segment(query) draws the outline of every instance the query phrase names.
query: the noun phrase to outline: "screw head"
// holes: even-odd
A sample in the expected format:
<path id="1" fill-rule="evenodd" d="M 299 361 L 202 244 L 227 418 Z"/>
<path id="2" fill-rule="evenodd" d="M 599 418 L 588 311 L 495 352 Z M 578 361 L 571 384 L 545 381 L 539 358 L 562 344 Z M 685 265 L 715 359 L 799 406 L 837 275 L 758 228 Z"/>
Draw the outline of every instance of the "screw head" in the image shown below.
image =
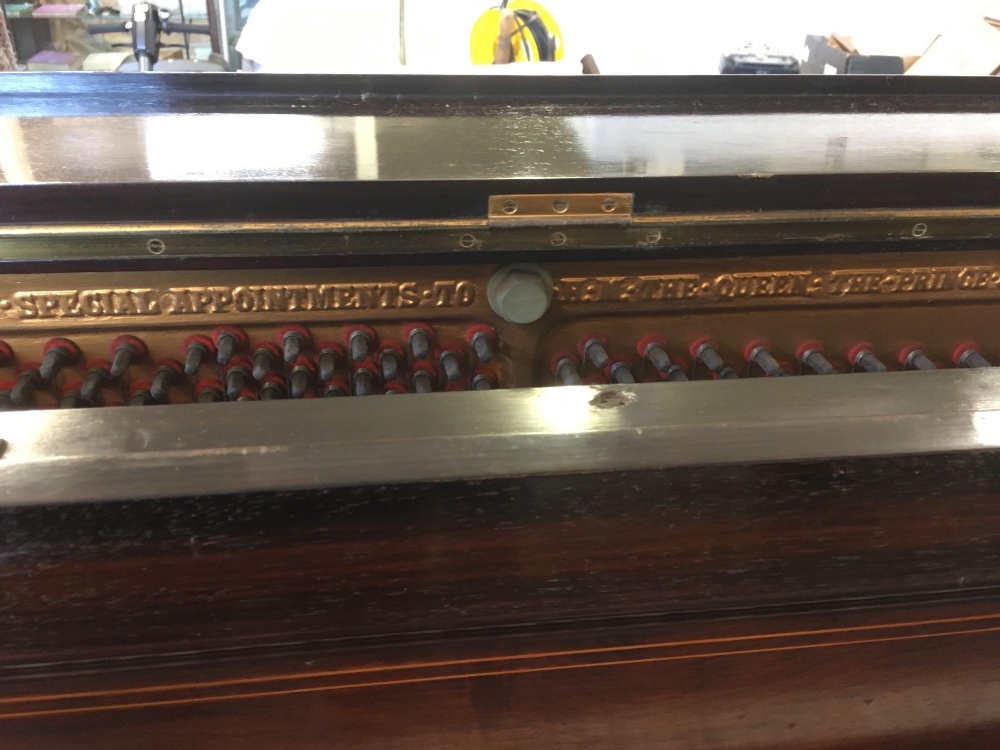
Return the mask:
<path id="1" fill-rule="evenodd" d="M 461 247 L 466 248 L 471 248 L 475 243 L 475 239 L 474 235 L 470 234 L 463 234 L 460 238 L 459 243 Z"/>
<path id="2" fill-rule="evenodd" d="M 501 209 L 505 214 L 512 215 L 516 213 L 518 209 L 518 204 L 515 200 L 509 199 L 502 204 Z"/>
<path id="3" fill-rule="evenodd" d="M 566 243 L 567 239 L 565 234 L 561 232 L 556 232 L 552 234 L 550 240 L 551 244 L 556 247 L 564 245 Z"/>
<path id="4" fill-rule="evenodd" d="M 601 206 L 602 210 L 609 213 L 614 211 L 617 206 L 617 200 L 610 196 L 605 198 L 602 202 Z"/>
<path id="5" fill-rule="evenodd" d="M 662 235 L 659 230 L 651 230 L 645 233 L 645 242 L 650 245 L 656 244 L 660 242 Z"/>
<path id="6" fill-rule="evenodd" d="M 927 224 L 923 223 L 917 223 L 912 227 L 911 233 L 913 237 L 920 237 L 924 236 L 928 232 L 928 228 Z"/>
<path id="7" fill-rule="evenodd" d="M 568 199 L 561 197 L 554 200 L 552 205 L 553 209 L 557 213 L 565 213 L 568 209 Z"/>
<path id="8" fill-rule="evenodd" d="M 147 250 L 152 254 L 158 255 L 163 253 L 167 247 L 162 240 L 153 238 L 147 242 Z"/>

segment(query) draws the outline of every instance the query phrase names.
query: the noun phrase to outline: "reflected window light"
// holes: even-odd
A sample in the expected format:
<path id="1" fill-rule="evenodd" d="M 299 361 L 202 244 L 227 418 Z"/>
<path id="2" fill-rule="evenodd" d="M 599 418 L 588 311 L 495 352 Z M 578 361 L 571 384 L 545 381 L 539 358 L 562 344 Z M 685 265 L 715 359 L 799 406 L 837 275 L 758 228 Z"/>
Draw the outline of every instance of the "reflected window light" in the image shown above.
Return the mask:
<path id="1" fill-rule="evenodd" d="M 17 184 L 24 184 L 34 182 L 34 177 L 29 158 L 29 153 L 23 135 L 21 122 L 14 118 L 6 117 L 0 117 L 0 177 L 2 182 Z"/>
<path id="2" fill-rule="evenodd" d="M 245 116 L 212 114 L 208 115 L 166 115 L 143 118 L 144 136 L 149 175 L 153 180 L 170 181 L 197 179 L 228 181 L 251 179 L 291 180 L 309 178 L 320 161 L 325 161 L 325 171 L 331 171 L 331 157 L 325 148 L 328 139 L 342 136 L 351 148 L 344 153 L 345 177 L 354 177 L 353 130 L 350 118 L 322 119 L 301 115 L 281 114 Z"/>
<path id="3" fill-rule="evenodd" d="M 982 411 L 973 413 L 973 426 L 978 440 L 981 445 L 985 447 L 996 447 L 1000 446 L 1000 412 L 996 411 Z"/>
<path id="4" fill-rule="evenodd" d="M 599 424 L 606 425 L 610 418 L 617 418 L 614 410 L 600 410 L 590 404 L 596 393 L 595 389 L 584 387 L 558 387 L 541 389 L 531 403 L 532 416 L 537 418 L 543 429 L 554 434 L 571 434 L 588 431 Z"/>

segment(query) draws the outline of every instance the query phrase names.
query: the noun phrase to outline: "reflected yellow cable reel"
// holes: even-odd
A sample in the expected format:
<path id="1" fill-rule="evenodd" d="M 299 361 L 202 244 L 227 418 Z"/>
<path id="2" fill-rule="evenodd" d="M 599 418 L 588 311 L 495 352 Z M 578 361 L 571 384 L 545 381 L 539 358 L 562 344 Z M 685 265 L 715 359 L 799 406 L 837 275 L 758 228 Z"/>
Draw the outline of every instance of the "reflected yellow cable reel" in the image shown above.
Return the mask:
<path id="1" fill-rule="evenodd" d="M 551 59 L 557 61 L 562 59 L 564 47 L 561 31 L 553 16 L 539 3 L 532 0 L 510 0 L 506 6 L 509 10 L 523 12 L 518 14 L 518 23 L 511 38 L 514 62 L 540 62 L 543 56 L 535 37 L 524 21 L 524 15 L 537 13 L 538 20 L 544 27 L 544 32 L 552 38 L 554 47 Z M 470 38 L 470 51 L 472 62 L 479 65 L 491 65 L 494 61 L 494 47 L 500 28 L 501 8 L 497 6 L 487 10 L 478 18 L 473 27 Z"/>

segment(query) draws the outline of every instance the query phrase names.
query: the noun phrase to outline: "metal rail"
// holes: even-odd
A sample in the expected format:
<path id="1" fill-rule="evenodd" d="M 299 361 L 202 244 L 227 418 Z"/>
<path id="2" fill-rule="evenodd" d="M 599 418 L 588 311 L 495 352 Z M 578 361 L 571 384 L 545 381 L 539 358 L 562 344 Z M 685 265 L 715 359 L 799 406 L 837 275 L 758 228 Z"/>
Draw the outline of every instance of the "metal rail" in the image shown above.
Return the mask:
<path id="1" fill-rule="evenodd" d="M 956 371 L 655 384 L 433 394 L 392 398 L 365 398 L 87 410 L 5 413 L 0 420 L 0 438 L 9 444 L 0 462 L 0 502 L 6 505 L 183 496 L 219 493 L 478 479 L 487 477 L 646 470 L 689 465 L 718 465 L 967 451 L 1000 447 L 1000 371 Z"/>

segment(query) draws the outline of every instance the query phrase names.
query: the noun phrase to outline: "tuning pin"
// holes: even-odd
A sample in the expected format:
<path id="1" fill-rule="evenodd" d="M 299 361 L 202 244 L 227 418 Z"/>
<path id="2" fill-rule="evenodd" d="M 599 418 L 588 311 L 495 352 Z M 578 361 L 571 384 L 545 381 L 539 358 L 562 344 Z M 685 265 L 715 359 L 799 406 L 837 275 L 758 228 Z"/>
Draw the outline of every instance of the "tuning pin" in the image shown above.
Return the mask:
<path id="1" fill-rule="evenodd" d="M 770 344 L 763 340 L 756 340 L 751 342 L 745 347 L 744 356 L 748 363 L 758 365 L 765 373 L 768 377 L 784 377 L 790 375 L 774 357 L 770 351 Z"/>
<path id="2" fill-rule="evenodd" d="M 169 389 L 174 385 L 179 382 L 183 375 L 183 367 L 179 361 L 171 358 L 161 358 L 156 361 L 155 368 L 150 387 L 150 393 L 157 402 L 167 402 L 169 394 Z"/>
<path id="3" fill-rule="evenodd" d="M 44 383 L 38 371 L 39 364 L 33 363 L 26 363 L 19 369 L 15 385 L 11 392 L 11 398 L 14 404 L 20 406 L 28 404 L 37 390 L 42 387 Z"/>
<path id="4" fill-rule="evenodd" d="M 658 336 L 650 334 L 646 336 L 637 343 L 637 351 L 640 357 L 649 361 L 655 369 L 664 374 L 671 365 L 671 361 L 666 351 L 666 344 L 665 340 Z"/>
<path id="5" fill-rule="evenodd" d="M 146 346 L 140 339 L 129 335 L 122 335 L 114 339 L 111 344 L 112 360 L 109 371 L 112 378 L 120 378 L 134 364 L 140 359 L 145 356 L 147 351 Z"/>
<path id="6" fill-rule="evenodd" d="M 914 343 L 902 349 L 899 354 L 898 360 L 904 367 L 904 369 L 911 369 L 924 371 L 937 369 L 936 365 L 926 356 L 924 344 Z"/>
<path id="7" fill-rule="evenodd" d="M 86 374 L 80 390 L 80 394 L 83 399 L 90 403 L 94 403 L 99 395 L 102 388 L 112 379 L 110 373 L 110 363 L 106 360 L 99 360 L 92 360 L 85 364 L 85 368 Z"/>
<path id="8" fill-rule="evenodd" d="M 226 394 L 229 400 L 237 400 L 242 392 L 247 388 L 249 380 L 251 376 L 251 363 L 244 357 L 238 356 L 231 359 L 225 371 L 225 376 Z"/>
<path id="9" fill-rule="evenodd" d="M 352 375 L 353 395 L 358 396 L 372 395 L 375 391 L 375 384 L 377 377 L 377 372 L 374 364 L 370 359 L 354 365 Z"/>
<path id="10" fill-rule="evenodd" d="M 603 371 L 610 362 L 610 358 L 607 352 L 607 341 L 603 337 L 595 335 L 588 335 L 581 338 L 578 345 L 579 353 L 584 359 L 588 360 L 597 368 Z"/>
<path id="11" fill-rule="evenodd" d="M 88 406 L 87 401 L 82 398 L 80 393 L 81 383 L 78 381 L 71 381 L 64 384 L 61 390 L 60 397 L 59 408 L 63 409 L 82 408 Z"/>
<path id="12" fill-rule="evenodd" d="M 0 411 L 6 411 L 14 408 L 14 403 L 11 395 L 13 390 L 16 385 L 14 381 L 0 381 Z"/>
<path id="13" fill-rule="evenodd" d="M 681 364 L 674 363 L 669 366 L 666 371 L 661 374 L 663 380 L 670 382 L 685 382 L 689 380 L 684 368 Z"/>
<path id="14" fill-rule="evenodd" d="M 458 382 L 462 376 L 461 367 L 465 354 L 462 344 L 456 341 L 444 343 L 443 348 L 439 355 L 439 360 L 448 382 Z"/>
<path id="15" fill-rule="evenodd" d="M 337 365 L 344 357 L 344 350 L 339 344 L 332 342 L 323 342 L 317 345 L 318 352 L 317 357 L 317 362 L 320 381 L 325 382 L 331 380 L 334 376 Z"/>
<path id="16" fill-rule="evenodd" d="M 404 328 L 404 338 L 407 342 L 413 355 L 413 360 L 422 360 L 427 358 L 430 352 L 434 334 L 433 330 L 429 325 L 417 322 L 410 324 Z"/>
<path id="17" fill-rule="evenodd" d="M 836 370 L 830 362 L 825 358 L 822 346 L 817 342 L 806 342 L 799 347 L 796 353 L 797 359 L 801 362 L 803 366 L 810 368 L 815 374 L 822 375 L 836 374 Z"/>
<path id="18" fill-rule="evenodd" d="M 277 336 L 282 348 L 284 363 L 290 364 L 296 361 L 305 351 L 311 343 L 312 337 L 308 329 L 302 326 L 293 324 L 281 327 L 278 331 Z"/>
<path id="19" fill-rule="evenodd" d="M 44 355 L 39 368 L 39 374 L 44 381 L 52 381 L 61 369 L 74 363 L 80 356 L 80 348 L 73 342 L 64 338 L 52 338 L 44 346 L 43 351 Z"/>
<path id="20" fill-rule="evenodd" d="M 228 364 L 238 350 L 242 349 L 248 345 L 248 336 L 242 329 L 230 326 L 221 326 L 214 330 L 212 336 L 217 354 L 217 363 L 224 366 Z"/>
<path id="21" fill-rule="evenodd" d="M 14 362 L 14 353 L 12 347 L 4 341 L 0 340 L 0 367 L 8 366 Z"/>
<path id="22" fill-rule="evenodd" d="M 479 368 L 473 373 L 472 384 L 472 390 L 476 391 L 491 390 L 496 389 L 498 384 L 497 376 L 493 370 L 486 368 Z"/>
<path id="23" fill-rule="evenodd" d="M 614 359 L 610 359 L 608 364 L 605 369 L 605 374 L 609 380 L 613 381 L 619 384 L 635 384 L 635 379 L 630 369 L 628 361 L 623 357 L 615 357 Z"/>
<path id="24" fill-rule="evenodd" d="M 191 376 L 196 375 L 207 358 L 215 356 L 215 345 L 210 337 L 200 334 L 195 334 L 186 338 L 183 343 L 185 361 L 183 369 L 184 374 Z"/>
<path id="25" fill-rule="evenodd" d="M 133 382 L 129 389 L 129 397 L 128 406 L 144 406 L 156 403 L 150 391 L 151 384 L 149 380 L 144 379 Z"/>
<path id="26" fill-rule="evenodd" d="M 496 334 L 494 330 L 491 326 L 484 324 L 477 324 L 470 327 L 466 333 L 466 341 L 471 346 L 480 362 L 487 363 L 492 360 L 496 343 Z"/>
<path id="27" fill-rule="evenodd" d="M 260 381 L 260 401 L 285 399 L 287 395 L 284 381 L 280 376 L 272 374 L 265 377 Z"/>
<path id="28" fill-rule="evenodd" d="M 562 385 L 569 386 L 579 385 L 581 381 L 578 369 L 578 360 L 575 354 L 568 352 L 563 352 L 555 355 L 550 361 L 550 370 L 559 380 Z"/>
<path id="29" fill-rule="evenodd" d="M 648 335 L 638 342 L 637 349 L 640 357 L 649 361 L 658 372 L 662 374 L 663 379 L 670 381 L 684 381 L 688 379 L 683 367 L 672 363 L 666 351 L 666 343 L 661 337 L 654 335 Z"/>
<path id="30" fill-rule="evenodd" d="M 436 380 L 436 372 L 433 366 L 424 359 L 415 363 L 412 368 L 411 382 L 415 393 L 429 393 L 433 391 Z"/>
<path id="31" fill-rule="evenodd" d="M 349 347 L 352 362 L 356 363 L 360 363 L 366 360 L 369 356 L 369 354 L 376 341 L 376 336 L 374 330 L 367 326 L 361 325 L 355 325 L 347 328 L 345 332 L 345 337 Z"/>
<path id="32" fill-rule="evenodd" d="M 872 345 L 867 342 L 860 342 L 850 349 L 847 354 L 848 360 L 855 369 L 859 367 L 867 372 L 872 373 L 887 372 L 887 368 L 874 354 Z"/>
<path id="33" fill-rule="evenodd" d="M 289 371 L 290 395 L 293 399 L 303 398 L 309 390 L 310 383 L 315 374 L 315 368 L 312 362 L 307 358 L 301 356 L 292 363 Z"/>
<path id="34" fill-rule="evenodd" d="M 195 389 L 195 398 L 198 403 L 215 403 L 223 401 L 224 396 L 222 383 L 215 378 L 203 379 L 198 383 Z"/>
<path id="35" fill-rule="evenodd" d="M 402 347 L 395 343 L 389 342 L 385 342 L 378 350 L 376 360 L 378 363 L 381 373 L 382 381 L 386 383 L 397 380 L 399 371 L 399 363 L 404 358 Z"/>
<path id="36" fill-rule="evenodd" d="M 973 342 L 966 342 L 955 349 L 953 353 L 953 360 L 956 365 L 960 367 L 973 368 L 988 368 L 992 366 L 988 360 L 982 356 L 978 345 Z"/>
<path id="37" fill-rule="evenodd" d="M 718 379 L 735 379 L 739 377 L 734 370 L 727 366 L 719 353 L 715 342 L 706 338 L 695 340 L 689 350 L 696 362 L 701 362 Z"/>
<path id="38" fill-rule="evenodd" d="M 335 378 L 323 383 L 323 397 L 337 397 L 346 396 L 349 389 L 347 383 L 337 378 Z"/>
<path id="39" fill-rule="evenodd" d="M 404 384 L 396 380 L 386 383 L 385 386 L 384 393 L 387 395 L 406 394 L 408 392 Z"/>
<path id="40" fill-rule="evenodd" d="M 256 341 L 251 347 L 252 351 L 252 377 L 259 382 L 263 380 L 275 367 L 278 362 L 282 361 L 282 352 L 275 343 L 265 340 Z"/>

